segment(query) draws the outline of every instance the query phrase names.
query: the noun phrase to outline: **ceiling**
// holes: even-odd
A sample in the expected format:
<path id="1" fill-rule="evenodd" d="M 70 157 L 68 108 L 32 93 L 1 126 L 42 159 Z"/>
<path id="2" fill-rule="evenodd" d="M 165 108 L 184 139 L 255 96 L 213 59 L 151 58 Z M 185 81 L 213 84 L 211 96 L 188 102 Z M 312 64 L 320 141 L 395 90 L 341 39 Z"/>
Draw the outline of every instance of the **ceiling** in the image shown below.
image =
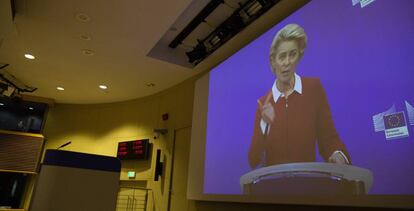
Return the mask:
<path id="1" fill-rule="evenodd" d="M 220 61 L 257 35 L 257 33 L 247 33 L 246 38 L 241 39 L 229 50 L 220 51 L 215 53 L 195 68 L 188 68 L 149 57 L 147 55 L 165 33 L 169 31 L 178 18 L 192 2 L 191 0 L 149 1 L 125 0 L 109 0 L 105 1 L 95 0 L 75 0 L 67 1 L 45 0 L 15 0 L 16 15 L 10 27 L 0 43 L 0 63 L 8 63 L 7 71 L 27 85 L 38 88 L 32 95 L 54 99 L 57 103 L 88 104 L 116 102 L 134 99 L 154 94 L 177 84 L 216 65 Z M 193 0 L 199 3 L 199 8 L 208 3 L 208 0 Z M 34 55 L 35 60 L 29 60 L 23 56 L 27 53 Z M 102 84 L 108 86 L 108 90 L 101 90 L 98 86 Z M 88 15 L 83 20 L 79 20 L 78 15 Z M 64 87 L 64 91 L 57 90 L 58 86 Z M 190 21 L 192 17 L 188 17 L 186 21 Z M 147 86 L 152 83 L 156 86 Z M 267 30 L 267 25 L 262 23 Z"/>

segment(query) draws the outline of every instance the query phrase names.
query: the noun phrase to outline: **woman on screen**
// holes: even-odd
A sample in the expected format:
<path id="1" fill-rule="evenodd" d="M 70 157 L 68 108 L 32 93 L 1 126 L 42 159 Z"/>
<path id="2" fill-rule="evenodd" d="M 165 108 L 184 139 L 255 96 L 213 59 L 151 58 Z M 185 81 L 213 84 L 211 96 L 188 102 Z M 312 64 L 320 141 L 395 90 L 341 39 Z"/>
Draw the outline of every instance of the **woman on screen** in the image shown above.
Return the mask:
<path id="1" fill-rule="evenodd" d="M 315 145 L 317 144 L 319 148 L 319 152 L 326 161 L 341 164 L 351 164 L 350 157 L 344 145 L 337 134 L 331 115 L 325 92 L 318 78 L 313 78 L 301 77 L 296 74 L 296 67 L 303 55 L 307 44 L 307 36 L 303 28 L 296 24 L 289 24 L 280 30 L 275 36 L 271 45 L 270 54 L 270 60 L 272 71 L 276 78 L 270 91 L 258 100 L 258 107 L 256 113 L 253 137 L 252 138 L 248 156 L 250 167 L 255 168 L 262 166 L 267 166 L 284 163 L 303 162 L 315 162 Z"/>

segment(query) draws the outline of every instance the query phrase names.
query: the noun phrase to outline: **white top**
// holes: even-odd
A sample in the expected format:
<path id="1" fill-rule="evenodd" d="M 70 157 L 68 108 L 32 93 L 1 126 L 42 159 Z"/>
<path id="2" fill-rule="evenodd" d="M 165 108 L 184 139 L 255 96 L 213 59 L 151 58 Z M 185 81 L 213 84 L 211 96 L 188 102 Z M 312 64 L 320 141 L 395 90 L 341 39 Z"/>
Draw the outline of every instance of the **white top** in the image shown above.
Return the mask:
<path id="1" fill-rule="evenodd" d="M 295 73 L 295 78 L 294 87 L 293 91 L 295 91 L 299 93 L 300 94 L 302 94 L 302 86 L 301 77 Z M 275 80 L 272 87 L 272 91 L 274 102 L 276 103 L 279 97 L 282 96 L 283 98 L 284 94 L 279 91 L 276 84 L 276 80 Z"/>

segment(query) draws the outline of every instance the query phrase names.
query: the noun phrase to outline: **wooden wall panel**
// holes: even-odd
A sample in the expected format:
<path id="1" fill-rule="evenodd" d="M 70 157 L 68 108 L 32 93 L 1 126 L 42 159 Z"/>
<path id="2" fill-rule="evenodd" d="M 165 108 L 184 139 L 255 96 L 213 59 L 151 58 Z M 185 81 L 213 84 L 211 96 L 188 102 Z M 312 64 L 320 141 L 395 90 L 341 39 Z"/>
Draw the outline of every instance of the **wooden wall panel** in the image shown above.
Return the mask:
<path id="1" fill-rule="evenodd" d="M 43 140 L 43 136 L 36 134 L 29 134 L 14 132 L 0 131 L 0 171 L 8 171 L 19 172 L 36 173 L 38 167 L 39 161 L 40 156 L 42 152 Z"/>

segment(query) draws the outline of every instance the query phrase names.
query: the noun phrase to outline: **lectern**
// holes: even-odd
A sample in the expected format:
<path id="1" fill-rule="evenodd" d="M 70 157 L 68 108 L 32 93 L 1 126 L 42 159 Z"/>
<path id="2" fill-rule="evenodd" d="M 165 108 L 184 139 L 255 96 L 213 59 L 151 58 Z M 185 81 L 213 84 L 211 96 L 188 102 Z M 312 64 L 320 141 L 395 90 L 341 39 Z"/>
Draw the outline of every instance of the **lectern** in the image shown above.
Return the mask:
<path id="1" fill-rule="evenodd" d="M 245 194 L 263 194 L 286 195 L 360 195 L 368 193 L 373 183 L 373 177 L 371 171 L 356 166 L 327 163 L 310 162 L 308 163 L 293 163 L 276 165 L 260 168 L 247 173 L 240 178 L 240 184 L 242 189 Z"/>
<path id="2" fill-rule="evenodd" d="M 45 211 L 49 210 L 64 211 L 84 210 L 93 211 L 112 211 L 116 209 L 116 202 L 119 189 L 119 179 L 121 166 L 120 162 L 117 158 L 69 151 L 57 150 L 47 150 L 43 161 L 30 208 L 31 211 Z"/>

